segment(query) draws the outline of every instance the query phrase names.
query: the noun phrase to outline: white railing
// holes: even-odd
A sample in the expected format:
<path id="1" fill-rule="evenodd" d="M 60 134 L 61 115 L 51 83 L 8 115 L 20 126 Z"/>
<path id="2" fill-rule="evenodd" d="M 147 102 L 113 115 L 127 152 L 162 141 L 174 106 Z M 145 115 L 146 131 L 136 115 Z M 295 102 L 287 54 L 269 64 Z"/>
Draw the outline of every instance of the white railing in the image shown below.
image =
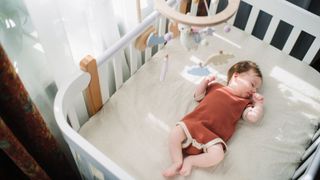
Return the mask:
<path id="1" fill-rule="evenodd" d="M 81 126 L 76 111 L 73 107 L 74 99 L 74 94 L 82 94 L 90 82 L 90 75 L 85 72 L 79 71 L 70 79 L 63 84 L 57 93 L 54 105 L 54 111 L 57 122 L 72 152 L 79 169 L 84 178 L 91 179 L 95 177 L 102 179 L 134 179 L 116 164 L 81 136 L 77 132 Z M 315 39 L 305 56 L 303 61 L 309 64 L 317 53 L 320 47 L 320 18 L 283 0 L 242 0 L 253 6 L 245 31 L 250 34 L 255 24 L 260 10 L 267 12 L 273 16 L 271 22 L 264 38 L 265 42 L 270 43 L 273 37 L 280 20 L 284 21 L 294 26 L 293 30 L 290 35 L 284 47 L 284 51 L 289 54 L 301 31 L 304 31 L 314 36 Z M 139 52 L 134 48 L 134 41 L 144 30 L 155 22 L 161 22 L 158 26 L 160 34 L 164 34 L 167 21 L 163 19 L 157 21 L 160 15 L 158 11 L 154 11 L 130 32 L 126 34 L 117 42 L 96 58 L 98 67 L 104 67 L 111 62 L 114 70 L 114 82 L 117 90 L 124 82 L 122 66 L 117 59 L 117 54 L 127 48 L 129 49 L 130 59 L 130 76 L 138 69 Z M 318 144 L 309 147 L 314 149 L 307 150 L 303 160 L 306 162 L 296 171 L 295 178 L 302 176 L 303 172 L 308 172 L 304 176 L 314 175 L 319 165 L 320 152 Z M 106 102 L 111 95 L 108 84 L 105 77 L 100 79 L 102 96 L 103 102 Z M 151 48 L 147 48 L 144 53 L 146 62 L 152 56 L 151 52 Z M 106 69 L 99 68 L 99 75 L 104 77 Z M 227 21 L 233 25 L 235 16 Z M 211 13 L 216 12 L 216 7 L 211 7 Z M 197 8 L 197 4 L 193 4 L 191 9 Z M 168 3 L 173 3 L 176 1 L 172 0 Z M 317 135 L 315 142 L 319 140 Z M 214 5 L 218 4 L 210 3 Z"/>

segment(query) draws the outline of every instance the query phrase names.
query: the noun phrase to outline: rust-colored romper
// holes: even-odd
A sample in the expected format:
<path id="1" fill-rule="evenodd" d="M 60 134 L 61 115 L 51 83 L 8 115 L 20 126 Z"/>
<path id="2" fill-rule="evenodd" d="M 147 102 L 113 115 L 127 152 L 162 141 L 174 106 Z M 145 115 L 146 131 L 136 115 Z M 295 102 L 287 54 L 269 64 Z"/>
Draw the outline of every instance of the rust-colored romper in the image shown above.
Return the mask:
<path id="1" fill-rule="evenodd" d="M 196 108 L 190 113 L 185 116 L 178 124 L 182 127 L 188 138 L 183 144 L 184 151 L 188 154 L 197 154 L 201 153 L 211 146 L 215 144 L 221 143 L 226 151 L 227 148 L 225 143 L 232 135 L 234 133 L 237 121 L 240 119 L 244 110 L 250 103 L 250 99 L 243 98 L 232 94 L 224 85 L 217 83 L 213 83 L 208 86 L 206 91 L 206 95 Z"/>

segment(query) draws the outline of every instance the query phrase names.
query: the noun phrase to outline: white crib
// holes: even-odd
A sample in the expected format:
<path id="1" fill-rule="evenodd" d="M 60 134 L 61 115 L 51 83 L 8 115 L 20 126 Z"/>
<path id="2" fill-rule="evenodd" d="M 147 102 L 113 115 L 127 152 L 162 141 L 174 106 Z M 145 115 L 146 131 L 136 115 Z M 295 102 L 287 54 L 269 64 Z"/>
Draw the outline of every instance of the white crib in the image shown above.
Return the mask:
<path id="1" fill-rule="evenodd" d="M 153 48 L 148 48 L 142 52 L 138 51 L 135 47 L 135 42 L 136 38 L 152 25 L 156 26 L 160 35 L 167 32 L 166 28 L 169 20 L 161 16 L 159 12 L 155 10 L 130 32 L 124 35 L 120 40 L 98 57 L 96 57 L 96 61 L 90 56 L 86 57 L 82 62 L 84 71 L 79 71 L 60 88 L 56 96 L 54 106 L 54 111 L 56 120 L 66 141 L 69 146 L 83 179 L 137 179 L 126 171 L 83 137 L 78 132 L 81 127 L 84 123 L 80 116 L 84 114 L 89 117 L 95 114 L 101 107 L 101 105 L 107 102 L 113 93 L 109 88 L 109 83 L 115 83 L 116 90 L 121 89 L 126 80 L 123 76 L 123 66 L 118 58 L 123 58 L 125 53 L 130 61 L 130 76 L 134 76 L 139 68 L 139 64 L 147 63 L 154 53 L 154 51 L 159 51 L 167 45 L 162 44 Z M 313 42 L 304 57 L 301 64 L 310 64 L 320 48 L 320 17 L 310 13 L 284 0 L 242 0 L 242 3 L 246 3 L 252 6 L 251 12 L 244 30 L 246 33 L 236 33 L 242 31 L 232 26 L 232 30 L 227 36 L 231 41 L 233 37 L 237 41 L 250 41 L 253 39 L 258 40 L 251 35 L 260 11 L 264 11 L 272 16 L 272 18 L 263 39 L 262 45 L 266 48 L 275 48 L 269 45 L 275 33 L 279 23 L 283 21 L 293 26 L 293 28 L 284 46 L 281 53 L 284 58 L 294 59 L 289 55 L 299 36 L 302 31 L 314 36 Z M 301 163 L 293 175 L 291 179 L 314 179 L 320 166 L 320 150 L 319 141 L 320 129 L 318 129 L 310 140 L 310 145 L 305 151 L 301 158 Z M 104 67 L 112 65 L 114 72 L 114 79 L 110 80 L 103 76 L 107 68 Z M 210 8 L 211 14 L 216 14 L 217 1 L 211 0 Z M 316 72 L 310 67 L 303 66 L 303 71 L 312 71 L 315 77 L 320 78 L 320 74 Z M 191 13 L 195 14 L 197 10 L 198 4 L 192 2 L 191 7 Z M 86 94 L 85 98 L 75 99 L 76 95 L 81 95 L 84 91 Z M 234 15 L 227 23 L 233 25 L 236 18 Z M 87 73 L 97 68 L 98 66 L 98 73 Z M 88 110 L 84 109 L 79 111 L 79 106 L 86 106 Z M 319 83 L 315 85 L 315 88 L 320 89 Z M 251 50 L 263 50 L 262 47 Z M 174 4 L 175 0 L 171 0 L 170 3 Z M 296 59 L 292 61 L 300 61 Z"/>

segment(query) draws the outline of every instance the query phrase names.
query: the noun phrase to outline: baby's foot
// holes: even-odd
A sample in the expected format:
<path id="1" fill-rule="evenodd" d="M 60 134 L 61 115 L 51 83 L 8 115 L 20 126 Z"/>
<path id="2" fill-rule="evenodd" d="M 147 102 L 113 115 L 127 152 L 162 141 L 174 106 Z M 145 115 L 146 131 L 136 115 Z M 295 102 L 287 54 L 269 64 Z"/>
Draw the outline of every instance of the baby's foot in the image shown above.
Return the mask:
<path id="1" fill-rule="evenodd" d="M 179 171 L 180 175 L 185 176 L 191 175 L 190 174 L 192 169 L 192 165 L 191 162 L 186 159 L 183 163 L 181 170 Z"/>
<path id="2" fill-rule="evenodd" d="M 181 169 L 182 163 L 180 162 L 176 162 L 178 163 L 174 163 L 169 167 L 165 170 L 163 171 L 162 175 L 165 177 L 170 177 L 174 176 L 178 174 L 180 167 Z"/>

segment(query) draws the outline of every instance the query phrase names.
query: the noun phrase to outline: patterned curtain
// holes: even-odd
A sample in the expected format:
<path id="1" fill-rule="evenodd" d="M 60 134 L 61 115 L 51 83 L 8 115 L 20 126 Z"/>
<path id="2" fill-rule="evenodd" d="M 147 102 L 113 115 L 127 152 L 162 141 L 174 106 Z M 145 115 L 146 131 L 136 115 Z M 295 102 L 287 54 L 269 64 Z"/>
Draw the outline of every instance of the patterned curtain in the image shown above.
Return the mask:
<path id="1" fill-rule="evenodd" d="M 49 177 L 53 179 L 77 179 L 79 176 L 74 172 L 65 156 L 59 147 L 56 141 L 45 124 L 44 120 L 37 108 L 33 103 L 25 88 L 3 49 L 0 43 L 0 115 L 4 121 L 0 120 L 0 147 L 21 170 L 31 179 L 49 179 Z"/>
<path id="2" fill-rule="evenodd" d="M 26 150 L 21 144 L 15 137 L 13 134 L 3 121 L 1 117 L 0 118 L 0 147 L 15 163 L 30 179 L 50 179 L 46 173 L 38 164 Z"/>

